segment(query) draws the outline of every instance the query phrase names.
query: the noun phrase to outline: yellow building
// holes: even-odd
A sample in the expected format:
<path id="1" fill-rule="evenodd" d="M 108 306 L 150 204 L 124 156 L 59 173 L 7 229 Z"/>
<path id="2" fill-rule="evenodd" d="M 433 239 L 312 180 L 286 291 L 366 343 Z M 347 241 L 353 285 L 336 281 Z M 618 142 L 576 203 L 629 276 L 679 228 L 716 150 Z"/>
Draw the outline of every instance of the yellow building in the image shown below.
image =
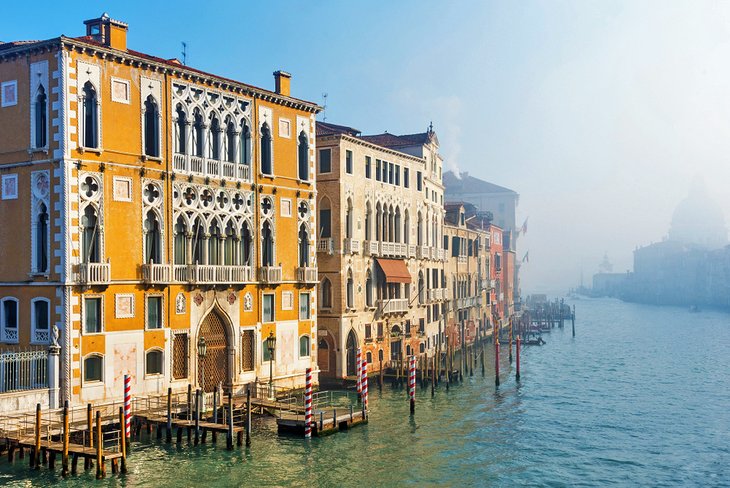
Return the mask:
<path id="1" fill-rule="evenodd" d="M 268 385 L 271 368 L 276 386 L 303 386 L 305 369 L 316 364 L 316 254 L 314 229 L 316 193 L 314 168 L 316 104 L 290 97 L 290 74 L 275 72 L 275 91 L 264 90 L 127 48 L 127 25 L 105 15 L 85 22 L 86 36 L 0 44 L 0 179 L 0 215 L 6 231 L 0 234 L 0 350 L 6 351 L 0 395 L 36 402 L 27 390 L 56 381 L 41 374 L 42 357 L 29 367 L 14 360 L 30 348 L 40 358 L 58 329 L 61 361 L 58 396 L 76 403 L 120 398 L 124 374 L 131 374 L 133 394 L 155 394 L 192 385 L 211 391 L 218 383 L 238 390 L 255 380 Z M 8 374 L 28 369 L 37 381 L 7 380 Z M 272 364 L 264 341 L 271 335 L 276 339 Z M 204 359 L 197 352 L 201 337 L 208 347 Z M 50 404 L 58 401 L 52 389 Z"/>

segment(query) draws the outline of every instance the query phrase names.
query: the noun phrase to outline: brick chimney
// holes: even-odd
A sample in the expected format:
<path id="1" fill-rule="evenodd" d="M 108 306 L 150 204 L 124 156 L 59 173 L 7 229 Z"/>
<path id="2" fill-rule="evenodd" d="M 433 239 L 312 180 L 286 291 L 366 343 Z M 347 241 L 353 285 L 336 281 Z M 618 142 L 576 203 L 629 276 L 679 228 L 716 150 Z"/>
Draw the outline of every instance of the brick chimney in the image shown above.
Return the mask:
<path id="1" fill-rule="evenodd" d="M 280 70 L 273 72 L 275 80 L 275 91 L 279 94 L 285 96 L 290 96 L 290 92 L 291 74 Z"/>
<path id="2" fill-rule="evenodd" d="M 101 17 L 84 21 L 86 28 L 86 35 L 90 37 L 94 40 L 103 44 L 111 48 L 123 51 L 127 51 L 127 36 L 128 26 L 126 23 L 110 18 L 108 14 L 104 13 Z"/>

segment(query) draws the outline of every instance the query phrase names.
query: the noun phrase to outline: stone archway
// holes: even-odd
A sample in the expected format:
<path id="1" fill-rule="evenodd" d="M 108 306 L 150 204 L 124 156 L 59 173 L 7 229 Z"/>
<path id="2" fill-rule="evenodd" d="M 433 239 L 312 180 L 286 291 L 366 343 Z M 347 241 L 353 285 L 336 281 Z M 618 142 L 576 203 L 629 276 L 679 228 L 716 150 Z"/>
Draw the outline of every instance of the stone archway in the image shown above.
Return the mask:
<path id="1" fill-rule="evenodd" d="M 206 340 L 207 352 L 202 365 L 197 354 L 197 343 L 192 346 L 198 362 L 198 383 L 204 391 L 211 392 L 221 382 L 224 386 L 232 384 L 228 358 L 231 341 L 225 319 L 216 311 L 212 310 L 203 320 L 200 327 L 198 337 L 202 337 Z"/>

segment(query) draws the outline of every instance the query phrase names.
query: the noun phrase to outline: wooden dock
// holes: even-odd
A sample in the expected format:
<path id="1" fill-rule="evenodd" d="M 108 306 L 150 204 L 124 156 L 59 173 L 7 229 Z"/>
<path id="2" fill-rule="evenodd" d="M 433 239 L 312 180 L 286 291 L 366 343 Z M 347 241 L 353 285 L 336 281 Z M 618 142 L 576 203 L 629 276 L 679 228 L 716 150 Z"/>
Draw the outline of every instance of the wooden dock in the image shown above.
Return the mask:
<path id="1" fill-rule="evenodd" d="M 345 409 L 330 409 L 315 410 L 313 413 L 314 419 L 312 426 L 312 434 L 315 436 L 326 436 L 341 431 L 345 431 L 350 429 L 355 426 L 368 423 L 368 418 L 366 412 L 362 411 L 352 411 Z M 292 412 L 283 412 L 277 419 L 277 425 L 280 433 L 288 433 L 300 435 L 304 435 L 305 425 L 304 414 L 300 414 Z"/>

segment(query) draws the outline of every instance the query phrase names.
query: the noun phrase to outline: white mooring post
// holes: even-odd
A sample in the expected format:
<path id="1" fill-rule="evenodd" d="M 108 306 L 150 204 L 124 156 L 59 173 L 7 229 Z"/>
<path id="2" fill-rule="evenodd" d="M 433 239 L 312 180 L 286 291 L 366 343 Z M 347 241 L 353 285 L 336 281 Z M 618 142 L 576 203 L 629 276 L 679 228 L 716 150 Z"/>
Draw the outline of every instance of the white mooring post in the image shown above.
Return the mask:
<path id="1" fill-rule="evenodd" d="M 49 409 L 55 409 L 59 407 L 60 365 L 60 346 L 54 344 L 49 347 L 48 364 L 48 377 L 49 399 Z"/>

